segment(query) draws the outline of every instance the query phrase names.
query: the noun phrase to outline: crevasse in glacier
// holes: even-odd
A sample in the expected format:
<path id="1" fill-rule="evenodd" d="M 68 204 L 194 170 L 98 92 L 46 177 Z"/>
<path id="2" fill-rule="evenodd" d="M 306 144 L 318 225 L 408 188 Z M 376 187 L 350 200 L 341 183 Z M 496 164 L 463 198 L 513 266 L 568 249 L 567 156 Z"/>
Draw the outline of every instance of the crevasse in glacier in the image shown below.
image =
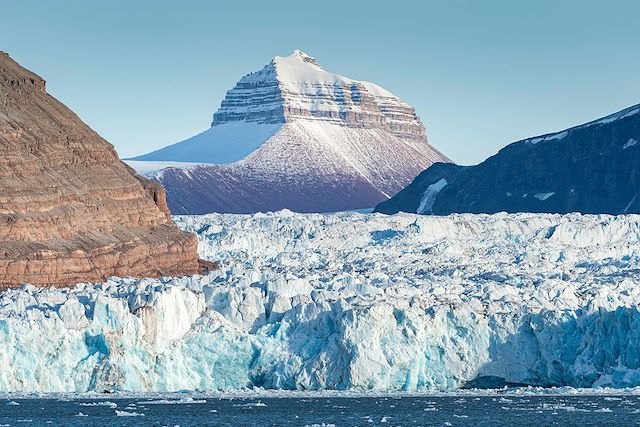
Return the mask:
<path id="1" fill-rule="evenodd" d="M 283 211 L 271 214 L 186 216 L 174 218 L 181 228 L 199 233 L 201 256 L 220 262 L 221 270 L 202 277 L 133 280 L 115 278 L 103 284 L 83 284 L 71 289 L 40 289 L 28 286 L 0 293 L 0 391 L 58 391 L 119 390 L 142 391 L 211 390 L 246 388 L 391 390 L 446 390 L 468 385 L 520 384 L 622 387 L 640 385 L 640 280 L 637 276 L 640 252 L 640 216 L 518 215 L 456 215 L 440 217 L 366 215 L 353 213 L 304 215 Z"/>

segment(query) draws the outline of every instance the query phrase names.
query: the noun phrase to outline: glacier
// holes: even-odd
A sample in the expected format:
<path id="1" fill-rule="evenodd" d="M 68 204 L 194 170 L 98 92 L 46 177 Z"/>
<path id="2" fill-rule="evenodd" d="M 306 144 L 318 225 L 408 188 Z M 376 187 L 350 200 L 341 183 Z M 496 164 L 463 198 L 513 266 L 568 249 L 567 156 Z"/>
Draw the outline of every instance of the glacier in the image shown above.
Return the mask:
<path id="1" fill-rule="evenodd" d="M 428 216 L 349 213 L 303 214 L 281 211 L 273 213 L 248 215 L 217 214 L 174 217 L 179 227 L 198 234 L 200 255 L 218 263 L 221 269 L 204 276 L 155 279 L 112 278 L 105 283 L 81 284 L 71 288 L 38 288 L 28 285 L 0 292 L 0 392 L 69 392 L 106 391 L 163 392 L 186 390 L 209 391 L 246 389 L 408 391 L 420 390 L 452 390 L 464 387 L 493 387 L 511 384 L 584 387 L 630 387 L 640 385 L 640 215 L 516 214 Z"/>

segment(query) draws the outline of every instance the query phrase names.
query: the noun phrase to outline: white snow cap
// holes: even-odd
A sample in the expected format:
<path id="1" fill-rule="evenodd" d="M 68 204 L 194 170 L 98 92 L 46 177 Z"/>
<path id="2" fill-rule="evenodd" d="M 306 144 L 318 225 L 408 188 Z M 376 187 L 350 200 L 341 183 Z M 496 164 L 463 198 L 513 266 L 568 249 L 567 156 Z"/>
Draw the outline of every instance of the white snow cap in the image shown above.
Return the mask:
<path id="1" fill-rule="evenodd" d="M 316 62 L 315 58 L 305 53 L 300 50 L 295 49 L 291 55 L 288 57 L 296 57 L 300 58 L 303 62 L 309 63 L 317 66 L 321 68 Z"/>
<path id="2" fill-rule="evenodd" d="M 312 56 L 298 49 L 288 56 L 276 56 L 262 69 L 244 76 L 227 93 L 219 108 L 214 114 L 210 129 L 196 136 L 145 155 L 131 159 L 137 161 L 170 162 L 168 166 L 178 163 L 201 163 L 226 164 L 245 160 L 260 149 L 273 137 L 277 137 L 284 124 L 298 122 L 335 125 L 343 129 L 360 129 L 362 134 L 372 130 L 378 133 L 383 132 L 383 139 L 401 138 L 400 144 L 420 144 L 420 151 L 428 151 L 427 156 L 448 160 L 425 144 L 427 140 L 424 126 L 413 108 L 388 91 L 372 83 L 352 79 L 324 70 Z M 148 172 L 154 168 L 137 164 Z M 324 128 L 331 131 L 332 125 Z"/>
<path id="3" fill-rule="evenodd" d="M 362 84 L 373 95 L 377 97 L 389 97 L 399 99 L 392 93 L 375 84 L 365 81 L 360 81 L 326 71 L 322 66 L 318 64 L 316 58 L 300 50 L 295 49 L 289 56 L 277 56 L 273 57 L 269 64 L 259 71 L 248 74 L 241 79 L 239 83 L 250 83 L 261 82 L 273 79 L 274 75 L 281 84 L 294 83 L 302 83 L 311 84 L 315 83 L 324 84 L 343 84 L 347 85 L 358 84 Z"/>
<path id="4" fill-rule="evenodd" d="M 228 91 L 219 109 L 214 115 L 213 126 L 231 122 L 284 123 L 299 119 L 308 120 L 319 120 L 343 125 L 370 128 L 382 128 L 396 135 L 424 141 L 425 137 L 424 127 L 412 107 L 390 92 L 370 82 L 357 80 L 326 71 L 319 65 L 314 57 L 300 50 L 295 50 L 288 56 L 276 56 L 260 70 L 246 75 L 240 79 L 234 88 Z"/>
<path id="5" fill-rule="evenodd" d="M 311 56 L 300 50 L 294 50 L 292 54 L 286 57 L 276 56 L 273 58 L 271 64 L 275 66 L 278 79 L 281 83 L 306 83 L 339 84 L 351 85 L 360 83 L 373 95 L 377 97 L 389 97 L 399 99 L 392 93 L 375 84 L 364 81 L 359 81 L 343 76 L 325 71 L 316 61 L 316 58 Z"/>

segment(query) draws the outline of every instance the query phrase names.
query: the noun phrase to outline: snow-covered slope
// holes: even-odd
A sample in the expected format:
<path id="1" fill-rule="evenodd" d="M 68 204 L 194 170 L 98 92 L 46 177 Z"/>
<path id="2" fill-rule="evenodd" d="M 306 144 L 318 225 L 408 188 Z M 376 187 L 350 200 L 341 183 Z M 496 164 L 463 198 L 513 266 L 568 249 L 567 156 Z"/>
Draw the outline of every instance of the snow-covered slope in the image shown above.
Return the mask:
<path id="1" fill-rule="evenodd" d="M 371 207 L 395 194 L 422 170 L 434 162 L 449 160 L 427 143 L 424 127 L 413 108 L 389 92 L 372 83 L 358 81 L 324 71 L 310 56 L 298 51 L 287 57 L 276 57 L 260 71 L 245 76 L 227 94 L 214 118 L 210 129 L 190 139 L 134 159 L 130 165 L 160 181 L 167 189 L 169 206 L 174 213 L 247 212 L 274 210 L 285 208 L 305 212 Z M 174 162 L 216 163 L 205 167 L 188 167 Z M 173 168 L 154 173 L 164 166 Z M 150 165 L 139 161 L 155 162 Z"/>
<path id="2" fill-rule="evenodd" d="M 276 211 L 285 207 L 299 212 L 336 211 L 370 207 L 374 201 L 385 200 L 409 184 L 414 176 L 431 163 L 442 159 L 438 154 L 424 152 L 425 144 L 416 140 L 400 138 L 380 129 L 356 129 L 329 123 L 301 120 L 287 123 L 258 150 L 237 164 L 196 166 L 188 168 L 168 168 L 146 175 L 163 183 L 167 191 L 169 206 L 173 213 L 207 213 L 211 211 L 238 212 Z"/>
<path id="3" fill-rule="evenodd" d="M 188 167 L 190 163 L 206 163 L 221 164 L 237 162 L 256 150 L 267 140 L 276 133 L 283 124 L 231 122 L 215 126 L 193 137 L 149 154 L 137 157 L 131 161 L 126 161 L 133 167 L 139 167 L 141 173 L 146 165 L 141 161 L 150 162 L 182 162 L 187 163 L 179 166 L 169 165 L 165 167 Z M 158 170 L 156 164 L 152 170 Z"/>
<path id="4" fill-rule="evenodd" d="M 199 233 L 201 255 L 220 263 L 221 270 L 204 277 L 157 280 L 114 279 L 105 284 L 82 285 L 72 289 L 39 289 L 28 287 L 0 292 L 0 391 L 173 390 L 212 390 L 252 387 L 303 389 L 447 390 L 466 385 L 517 384 L 626 387 L 640 385 L 640 216 L 605 216 L 508 214 L 435 217 L 402 214 L 393 216 L 352 214 L 304 215 L 284 211 L 273 214 L 188 216 L 175 218 L 182 228 Z"/>

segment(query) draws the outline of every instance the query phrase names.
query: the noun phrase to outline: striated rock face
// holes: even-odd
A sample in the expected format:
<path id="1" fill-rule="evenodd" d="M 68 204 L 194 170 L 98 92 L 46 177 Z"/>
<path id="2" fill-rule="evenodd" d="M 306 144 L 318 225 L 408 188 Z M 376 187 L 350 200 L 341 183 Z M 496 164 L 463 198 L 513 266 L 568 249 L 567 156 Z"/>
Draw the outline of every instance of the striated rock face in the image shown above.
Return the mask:
<path id="1" fill-rule="evenodd" d="M 151 276 L 192 274 L 199 271 L 196 236 L 177 230 L 171 222 L 164 192 L 160 186 L 141 177 L 119 160 L 114 148 L 86 125 L 71 111 L 47 93 L 43 79 L 20 66 L 5 53 L 0 52 L 0 289 L 26 282 L 41 285 L 66 285 L 84 281 L 101 281 L 110 276 Z"/>
<path id="2" fill-rule="evenodd" d="M 295 50 L 291 56 L 274 58 L 263 69 L 245 76 L 227 94 L 214 118 L 210 129 L 189 139 L 128 161 L 132 166 L 161 182 L 167 190 L 169 206 L 174 213 L 187 214 L 214 212 L 248 213 L 286 208 L 301 212 L 320 212 L 371 207 L 395 194 L 405 186 L 422 170 L 435 162 L 449 162 L 447 158 L 427 143 L 425 129 L 413 108 L 391 93 L 372 83 L 359 81 L 325 71 L 313 58 Z M 205 163 L 196 167 L 175 162 Z"/>
<path id="3" fill-rule="evenodd" d="M 318 120 L 359 128 L 378 128 L 387 130 L 399 137 L 408 137 L 422 141 L 426 140 L 425 129 L 414 109 L 391 93 L 373 83 L 357 81 L 325 71 L 311 56 L 297 50 L 287 57 L 276 57 L 261 70 L 243 77 L 232 90 L 228 92 L 219 109 L 214 115 L 213 126 L 236 121 L 242 121 L 262 123 L 281 123 L 290 122 L 300 118 Z"/>
<path id="4" fill-rule="evenodd" d="M 422 173 L 408 186 L 393 198 L 377 206 L 376 211 L 386 213 L 407 212 L 442 215 L 453 213 L 538 212 L 561 213 L 573 212 L 619 214 L 640 213 L 640 105 L 635 105 L 606 117 L 559 132 L 528 139 L 511 144 L 476 166 L 464 167 L 448 164 L 433 165 Z"/>

